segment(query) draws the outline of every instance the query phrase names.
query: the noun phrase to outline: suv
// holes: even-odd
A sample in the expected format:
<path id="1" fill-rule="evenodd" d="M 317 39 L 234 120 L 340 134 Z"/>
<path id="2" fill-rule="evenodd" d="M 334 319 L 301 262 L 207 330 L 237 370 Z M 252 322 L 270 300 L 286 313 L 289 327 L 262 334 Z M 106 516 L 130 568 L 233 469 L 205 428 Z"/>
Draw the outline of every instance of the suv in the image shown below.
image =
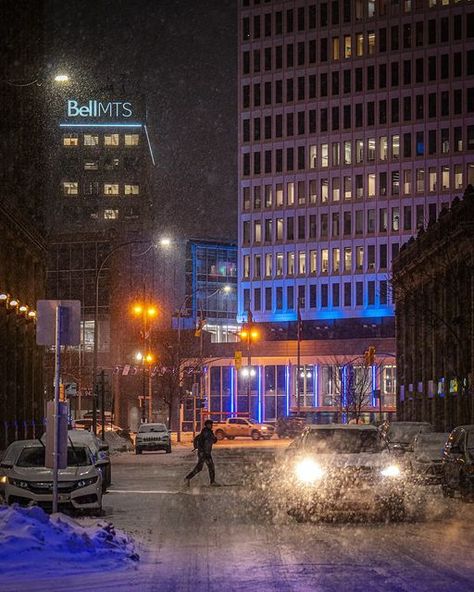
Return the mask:
<path id="1" fill-rule="evenodd" d="M 365 425 L 352 425 L 329 424 L 308 426 L 299 437 L 288 447 L 285 461 L 286 467 L 279 473 L 290 475 L 283 485 L 284 489 L 283 496 L 288 513 L 300 522 L 313 516 L 326 516 L 333 513 L 348 512 L 357 516 L 361 513 L 375 513 L 390 520 L 399 520 L 405 516 L 405 475 L 375 426 Z"/>
<path id="2" fill-rule="evenodd" d="M 469 501 L 473 499 L 474 495 L 474 425 L 464 425 L 456 428 L 451 432 L 445 445 L 443 456 L 443 482 L 442 484 L 443 494 L 448 497 L 453 497 L 458 490 L 463 501 Z"/>
<path id="3" fill-rule="evenodd" d="M 401 422 L 385 423 L 379 427 L 379 429 L 384 437 L 388 442 L 392 450 L 402 453 L 412 451 L 414 438 L 419 434 L 429 433 L 433 432 L 433 425 L 427 422 L 419 422 L 399 421 Z"/>
<path id="4" fill-rule="evenodd" d="M 137 455 L 141 454 L 144 450 L 148 451 L 163 450 L 167 453 L 171 453 L 172 449 L 171 444 L 171 436 L 165 424 L 161 423 L 145 423 L 140 425 L 136 436 L 135 447 L 135 452 Z"/>

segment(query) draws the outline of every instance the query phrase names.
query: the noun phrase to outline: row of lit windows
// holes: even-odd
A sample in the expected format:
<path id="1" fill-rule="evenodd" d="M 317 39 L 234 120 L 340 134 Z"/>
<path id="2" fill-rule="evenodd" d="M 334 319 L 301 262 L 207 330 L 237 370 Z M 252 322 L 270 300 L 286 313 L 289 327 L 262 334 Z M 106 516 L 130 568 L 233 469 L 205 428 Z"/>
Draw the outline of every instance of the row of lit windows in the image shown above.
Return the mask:
<path id="1" fill-rule="evenodd" d="M 84 221 L 89 220 L 97 221 L 102 219 L 109 220 L 116 220 L 120 219 L 127 220 L 135 220 L 139 218 L 140 211 L 135 208 L 107 208 L 103 210 L 99 210 L 95 208 L 85 207 L 77 207 L 71 206 L 64 209 L 62 213 L 65 222 L 69 224 L 75 224 L 79 225 L 84 223 Z"/>
<path id="2" fill-rule="evenodd" d="M 465 186 L 463 165 L 457 164 L 453 166 L 448 166 L 408 169 L 403 169 L 400 176 L 399 170 L 366 173 L 352 176 L 344 176 L 324 177 L 317 179 L 290 181 L 285 184 L 281 183 L 261 185 L 254 185 L 252 192 L 250 187 L 242 187 L 242 207 L 243 211 L 279 208 L 332 203 L 336 204 L 345 201 L 369 199 L 400 195 L 411 196 L 415 193 L 437 193 L 441 191 L 460 190 Z M 467 183 L 474 183 L 474 164 L 470 162 L 467 166 Z"/>
<path id="3" fill-rule="evenodd" d="M 376 270 L 376 245 L 360 245 L 355 247 L 333 248 L 311 249 L 307 252 L 306 250 L 273 253 L 257 254 L 253 255 L 253 265 L 251 269 L 250 255 L 243 255 L 242 279 L 249 280 L 252 276 L 252 280 L 268 279 L 299 276 L 332 274 L 362 272 L 371 272 Z M 388 244 L 379 244 L 378 271 L 387 270 L 393 258 L 398 254 L 399 243 L 392 243 L 392 259 L 388 260 Z"/>
<path id="4" fill-rule="evenodd" d="M 375 31 L 369 31 L 365 33 L 347 34 L 341 37 L 323 38 L 319 39 L 319 61 L 318 59 L 316 39 L 283 45 L 246 50 L 242 52 L 242 75 L 248 75 L 252 72 L 256 74 L 262 71 L 269 72 L 273 70 L 289 69 L 295 67 L 301 67 L 356 57 L 373 56 L 376 52 L 377 47 L 376 42 L 377 37 Z M 437 43 L 436 26 L 436 20 L 427 21 L 429 25 L 433 23 L 433 28 L 429 27 L 429 34 L 428 39 L 429 45 L 449 42 L 449 22 L 447 17 L 439 20 L 440 35 Z M 412 23 L 403 25 L 402 50 L 412 49 Z M 424 30 L 424 21 L 419 21 L 416 25 L 415 47 L 425 47 Z M 462 40 L 462 16 L 457 14 L 454 18 L 453 40 L 458 41 Z M 383 28 L 378 31 L 378 48 L 380 53 L 385 53 L 387 49 L 387 29 Z M 399 43 L 398 26 L 392 26 L 390 38 L 391 53 L 400 49 Z M 469 38 L 474 37 L 474 31 L 469 28 L 474 22 L 469 16 L 465 21 L 466 25 L 465 35 Z"/>
<path id="5" fill-rule="evenodd" d="M 329 2 L 320 2 L 318 11 L 316 4 L 312 4 L 307 7 L 301 6 L 296 9 L 287 9 L 286 12 L 280 10 L 273 13 L 256 14 L 252 18 L 246 15 L 242 19 L 242 41 L 249 41 L 278 35 L 309 31 L 319 28 L 360 21 L 378 16 L 383 16 L 389 14 L 394 15 L 411 13 L 413 9 L 433 8 L 437 6 L 446 6 L 459 3 L 463 0 L 419 0 L 367 0 L 345 0 L 341 1 L 333 0 Z M 250 0 L 242 0 L 242 7 L 250 7 Z M 261 5 L 261 0 L 253 0 L 253 6 Z M 266 4 L 271 0 L 265 0 Z"/>
<path id="6" fill-rule="evenodd" d="M 102 189 L 101 194 L 108 196 L 117 196 L 121 195 L 121 185 L 117 183 L 104 183 L 100 185 L 96 183 L 94 184 L 85 184 L 83 193 L 86 195 L 98 195 L 100 188 Z M 79 195 L 79 183 L 76 181 L 64 181 L 62 184 L 62 190 L 64 195 L 71 196 Z M 137 184 L 123 184 L 123 195 L 131 196 L 132 195 L 139 195 L 140 191 L 140 186 Z"/>
<path id="7" fill-rule="evenodd" d="M 356 140 L 353 155 L 351 141 L 343 144 L 351 144 L 351 149 L 341 151 L 341 143 L 337 142 L 330 144 L 326 143 L 319 145 L 319 150 L 317 145 L 290 147 L 286 148 L 286 172 L 295 172 L 295 158 L 298 171 L 317 169 L 325 170 L 331 168 L 339 167 L 343 164 L 349 164 L 375 163 L 377 148 L 375 138 L 369 138 L 367 142 Z M 253 152 L 253 167 L 251 172 L 251 153 L 243 153 L 242 158 L 242 173 L 244 177 L 276 173 L 283 173 L 283 156 L 284 152 L 282 148 L 273 151 L 269 150 Z M 398 134 L 391 137 L 390 141 L 391 149 L 391 162 L 400 158 L 407 159 L 424 156 L 428 154 L 433 157 L 449 154 L 449 139 L 442 150 L 431 151 L 429 142 L 427 151 L 424 141 L 423 132 L 418 132 L 415 137 L 417 141 L 413 152 L 411 134 L 403 134 L 403 150 L 400 155 L 400 138 Z M 467 150 L 474 150 L 474 126 L 468 126 L 468 137 Z M 463 148 L 462 139 L 455 143 L 456 152 Z M 379 160 L 383 162 L 387 161 L 388 157 L 381 158 L 379 154 Z M 446 184 L 446 190 L 450 188 L 451 181 Z M 358 152 L 357 141 L 361 148 Z M 314 195 L 315 191 L 310 190 L 310 194 Z M 365 146 L 367 146 L 367 152 L 365 155 Z M 382 140 L 388 138 L 383 135 Z M 406 136 L 411 136 L 407 140 Z"/>
<path id="8" fill-rule="evenodd" d="M 351 282 L 335 282 L 330 284 L 326 283 L 294 286 L 286 286 L 285 292 L 283 286 L 270 286 L 263 289 L 254 287 L 252 302 L 250 300 L 250 288 L 243 288 L 243 309 L 248 310 L 274 312 L 296 310 L 296 302 L 298 302 L 301 310 L 318 308 L 364 306 L 389 305 L 388 281 L 383 279 L 378 282 L 374 280 L 367 280 L 365 288 L 365 304 L 364 300 L 364 281 L 356 281 L 353 286 Z"/>
<path id="9" fill-rule="evenodd" d="M 270 81 L 253 84 L 253 107 L 283 105 L 283 85 L 285 81 L 286 95 L 286 104 L 298 101 L 317 98 L 317 77 L 315 73 L 307 77 L 303 76 L 297 78 L 297 94 L 294 93 L 294 79 Z M 375 90 L 375 66 L 369 66 L 365 69 L 366 73 L 365 86 L 363 78 L 364 68 L 342 71 L 342 88 L 341 84 L 341 73 L 338 69 L 330 74 L 326 72 L 320 74 L 319 98 L 327 98 L 330 89 L 332 97 L 338 97 L 341 93 L 349 95 L 355 92 L 364 92 Z M 427 104 L 430 118 L 437 115 L 449 115 L 450 109 L 450 95 L 449 91 L 444 91 L 444 96 L 437 102 L 436 93 L 423 93 L 429 97 Z M 463 89 L 454 89 L 451 94 L 452 112 L 457 113 L 462 113 Z M 400 66 L 398 62 L 392 62 L 390 68 L 390 81 L 392 89 L 400 86 Z M 379 89 L 387 89 L 387 64 L 381 64 L 378 69 L 379 77 L 378 81 Z M 251 108 L 250 85 L 246 84 L 242 88 L 242 104 L 244 110 Z M 449 60 L 441 59 L 440 79 L 449 80 Z M 416 108 L 414 112 L 418 118 L 423 116 L 423 94 L 416 95 Z M 403 68 L 403 80 L 412 80 L 411 61 L 407 60 Z M 473 88 L 466 88 L 466 102 L 468 110 L 473 111 Z M 454 62 L 453 69 L 457 77 L 462 76 L 462 60 Z M 468 64 L 468 71 L 474 76 L 474 50 L 469 52 L 471 58 Z M 399 107 L 393 100 L 400 102 L 400 97 L 392 97 L 391 102 L 392 120 L 394 120 L 393 111 L 399 111 Z M 384 105 L 387 113 L 387 100 L 379 100 L 379 105 Z M 422 75 L 422 69 L 417 76 L 415 80 L 420 80 Z M 362 115 L 363 103 L 359 103 L 359 108 Z M 438 102 L 441 106 L 439 114 L 436 108 Z M 435 73 L 429 73 L 430 81 L 437 80 L 430 77 Z M 432 58 L 436 67 L 436 57 Z M 371 110 L 375 111 L 373 101 Z M 411 86 L 411 82 L 402 83 Z"/>
<path id="10" fill-rule="evenodd" d="M 253 219 L 253 234 L 250 233 L 252 221 L 248 220 L 243 221 L 242 232 L 242 242 L 244 246 L 251 243 L 255 245 L 307 240 L 319 240 L 335 239 L 379 233 L 384 235 L 388 232 L 397 233 L 401 230 L 405 232 L 420 228 L 436 220 L 437 210 L 436 203 L 429 203 L 427 210 L 423 204 L 399 206 L 372 208 L 363 209 L 327 212 L 316 214 L 257 219 Z M 448 207 L 448 201 L 441 206 Z"/>
<path id="11" fill-rule="evenodd" d="M 75 133 L 68 133 L 63 135 L 63 145 L 69 147 L 76 147 L 80 145 L 87 146 L 89 147 L 102 145 L 106 146 L 115 147 L 122 145 L 129 147 L 132 146 L 137 146 L 139 143 L 139 134 L 123 134 L 123 138 L 119 133 L 107 133 L 102 136 L 98 134 L 92 133 L 79 134 Z"/>

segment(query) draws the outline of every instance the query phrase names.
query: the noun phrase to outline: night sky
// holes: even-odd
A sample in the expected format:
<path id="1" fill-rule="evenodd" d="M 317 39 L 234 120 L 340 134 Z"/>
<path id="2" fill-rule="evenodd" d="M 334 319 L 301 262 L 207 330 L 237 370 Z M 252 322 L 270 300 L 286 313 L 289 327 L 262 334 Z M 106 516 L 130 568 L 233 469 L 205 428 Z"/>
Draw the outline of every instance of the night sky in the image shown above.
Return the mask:
<path id="1" fill-rule="evenodd" d="M 237 143 L 236 114 L 237 23 L 236 0 L 47 0 L 47 26 L 48 62 L 51 69 L 67 69 L 80 84 L 110 83 L 125 92 L 138 90 L 147 96 L 148 124 L 154 142 L 157 163 L 152 182 L 153 199 L 156 205 L 158 230 L 179 233 L 184 237 L 210 237 L 235 239 L 237 231 L 236 148 Z"/>

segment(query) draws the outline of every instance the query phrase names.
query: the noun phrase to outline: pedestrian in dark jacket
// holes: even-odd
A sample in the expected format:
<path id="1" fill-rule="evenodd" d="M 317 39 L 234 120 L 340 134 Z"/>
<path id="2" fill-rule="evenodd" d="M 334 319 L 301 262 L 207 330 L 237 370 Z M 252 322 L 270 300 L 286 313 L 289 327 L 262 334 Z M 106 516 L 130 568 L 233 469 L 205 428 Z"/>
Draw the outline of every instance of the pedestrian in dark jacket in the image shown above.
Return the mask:
<path id="1" fill-rule="evenodd" d="M 188 487 L 190 484 L 190 480 L 203 469 L 204 464 L 206 464 L 208 469 L 211 486 L 220 486 L 215 481 L 215 469 L 212 457 L 212 445 L 218 441 L 212 430 L 213 424 L 212 420 L 205 420 L 204 427 L 200 433 L 195 439 L 194 444 L 198 452 L 198 461 L 194 469 L 185 477 Z"/>

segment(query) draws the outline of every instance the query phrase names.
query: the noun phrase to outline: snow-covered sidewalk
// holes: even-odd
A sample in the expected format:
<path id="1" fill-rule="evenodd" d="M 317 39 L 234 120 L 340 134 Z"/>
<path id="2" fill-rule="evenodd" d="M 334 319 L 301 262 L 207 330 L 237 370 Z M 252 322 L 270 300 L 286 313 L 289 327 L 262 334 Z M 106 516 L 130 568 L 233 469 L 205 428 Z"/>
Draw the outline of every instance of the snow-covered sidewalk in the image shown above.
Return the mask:
<path id="1" fill-rule="evenodd" d="M 15 577 L 23 577 L 26 572 L 32 581 L 37 576 L 42 577 L 55 574 L 57 578 L 67 574 L 110 571 L 134 566 L 139 559 L 133 539 L 128 535 L 114 529 L 113 525 L 102 520 L 88 526 L 82 526 L 71 518 L 61 513 L 50 516 L 38 507 L 23 508 L 16 506 L 0 506 L 0 572 L 3 581 L 14 581 Z"/>

